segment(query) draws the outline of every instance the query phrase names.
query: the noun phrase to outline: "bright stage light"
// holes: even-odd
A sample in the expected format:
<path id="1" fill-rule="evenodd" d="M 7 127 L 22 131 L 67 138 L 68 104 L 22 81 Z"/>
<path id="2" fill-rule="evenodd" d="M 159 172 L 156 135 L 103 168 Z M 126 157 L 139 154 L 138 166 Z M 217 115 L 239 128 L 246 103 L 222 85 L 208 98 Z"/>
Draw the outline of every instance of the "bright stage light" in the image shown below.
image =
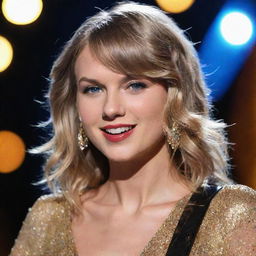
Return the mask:
<path id="1" fill-rule="evenodd" d="M 40 16 L 43 6 L 42 0 L 3 0 L 2 5 L 2 11 L 5 17 L 8 21 L 17 25 L 24 25 L 29 24 L 33 22 Z"/>
<path id="2" fill-rule="evenodd" d="M 0 131 L 0 172 L 4 173 L 8 173 L 13 171 L 17 169 L 23 162 L 25 157 L 25 145 L 22 139 L 16 134 L 10 131 Z"/>
<path id="3" fill-rule="evenodd" d="M 160 0 L 156 0 L 156 1 L 160 8 L 164 10 L 165 11 L 172 13 L 180 13 L 187 10 L 194 2 L 195 0 Z"/>
<path id="4" fill-rule="evenodd" d="M 0 72 L 1 72 L 7 69 L 11 62 L 13 58 L 13 49 L 10 43 L 5 37 L 1 36 L 0 37 Z"/>
<path id="5" fill-rule="evenodd" d="M 227 42 L 233 45 L 241 45 L 247 43 L 250 39 L 252 35 L 253 31 L 253 28 L 251 20 L 244 14 L 240 12 L 232 12 L 226 15 L 225 15 L 221 22 L 220 27 L 220 28 L 222 35 Z"/>

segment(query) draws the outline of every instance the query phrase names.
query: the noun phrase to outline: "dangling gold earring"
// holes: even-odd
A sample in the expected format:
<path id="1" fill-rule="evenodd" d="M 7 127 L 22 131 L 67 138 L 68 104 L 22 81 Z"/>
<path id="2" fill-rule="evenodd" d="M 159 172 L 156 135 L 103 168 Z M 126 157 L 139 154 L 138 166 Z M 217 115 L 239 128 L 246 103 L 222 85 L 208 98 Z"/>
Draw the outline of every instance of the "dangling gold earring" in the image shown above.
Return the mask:
<path id="1" fill-rule="evenodd" d="M 85 133 L 82 122 L 80 120 L 80 123 L 78 135 L 77 137 L 78 141 L 78 145 L 81 151 L 82 151 L 86 148 L 88 148 L 88 145 L 89 141 Z"/>
<path id="2" fill-rule="evenodd" d="M 177 149 L 178 145 L 179 146 L 181 134 L 180 129 L 177 123 L 175 122 L 173 122 L 172 128 L 167 133 L 167 142 L 170 146 L 172 149 L 173 150 Z"/>

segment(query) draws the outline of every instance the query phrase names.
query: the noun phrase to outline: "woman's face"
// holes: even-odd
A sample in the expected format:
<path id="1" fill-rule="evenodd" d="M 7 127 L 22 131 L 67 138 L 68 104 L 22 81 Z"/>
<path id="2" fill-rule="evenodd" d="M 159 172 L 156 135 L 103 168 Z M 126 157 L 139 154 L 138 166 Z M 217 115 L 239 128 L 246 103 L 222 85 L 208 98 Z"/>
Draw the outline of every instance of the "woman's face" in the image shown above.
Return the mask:
<path id="1" fill-rule="evenodd" d="M 85 47 L 77 59 L 75 66 L 75 73 L 77 81 L 77 104 L 78 112 L 84 125 L 85 131 L 89 139 L 110 161 L 121 162 L 133 160 L 142 157 L 146 157 L 156 152 L 166 145 L 163 132 L 163 115 L 165 104 L 167 100 L 167 91 L 164 86 L 146 79 L 134 79 L 123 74 L 115 73 L 99 62 L 91 53 L 88 47 Z"/>

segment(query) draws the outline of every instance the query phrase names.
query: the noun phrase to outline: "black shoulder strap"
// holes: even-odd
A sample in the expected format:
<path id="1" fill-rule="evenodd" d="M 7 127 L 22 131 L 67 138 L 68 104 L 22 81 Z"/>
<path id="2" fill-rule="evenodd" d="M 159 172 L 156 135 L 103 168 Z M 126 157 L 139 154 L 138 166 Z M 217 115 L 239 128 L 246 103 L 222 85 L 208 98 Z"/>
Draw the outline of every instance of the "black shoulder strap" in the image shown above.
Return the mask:
<path id="1" fill-rule="evenodd" d="M 203 220 L 205 214 L 213 197 L 214 197 L 221 188 L 220 186 L 207 186 L 205 187 L 200 187 L 197 192 L 192 195 L 181 216 L 170 243 L 169 247 L 167 251 L 166 256 L 188 256 L 190 252 L 194 242 L 196 235 Z"/>

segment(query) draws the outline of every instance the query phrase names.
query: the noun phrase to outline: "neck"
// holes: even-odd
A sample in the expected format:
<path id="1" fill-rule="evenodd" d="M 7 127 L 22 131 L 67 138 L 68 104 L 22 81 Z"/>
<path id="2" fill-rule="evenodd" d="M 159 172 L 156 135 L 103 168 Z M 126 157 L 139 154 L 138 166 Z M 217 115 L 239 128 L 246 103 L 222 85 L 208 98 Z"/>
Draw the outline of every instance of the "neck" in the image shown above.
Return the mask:
<path id="1" fill-rule="evenodd" d="M 129 211 L 135 212 L 139 209 L 148 205 L 163 204 L 169 202 L 176 202 L 190 192 L 185 186 L 177 177 L 175 168 L 171 163 L 167 147 L 163 146 L 159 152 L 154 157 L 149 160 L 132 161 L 128 163 L 116 163 L 110 162 L 110 175 L 109 179 L 102 187 L 105 200 L 112 204 L 117 204 Z"/>

